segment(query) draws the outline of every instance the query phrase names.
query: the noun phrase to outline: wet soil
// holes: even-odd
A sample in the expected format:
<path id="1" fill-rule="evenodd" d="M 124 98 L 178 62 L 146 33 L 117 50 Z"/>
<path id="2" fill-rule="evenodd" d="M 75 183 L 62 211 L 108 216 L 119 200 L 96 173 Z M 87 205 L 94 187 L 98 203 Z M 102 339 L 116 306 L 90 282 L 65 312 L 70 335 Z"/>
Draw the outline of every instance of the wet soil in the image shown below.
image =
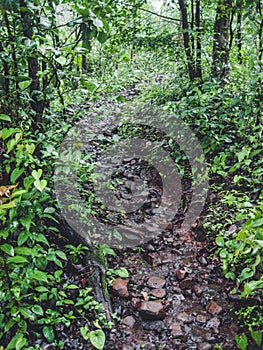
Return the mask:
<path id="1" fill-rule="evenodd" d="M 196 224 L 186 232 L 181 230 L 180 221 L 183 217 L 182 213 L 174 220 L 173 224 L 153 239 L 135 248 L 116 249 L 117 257 L 108 257 L 108 267 L 113 269 L 126 268 L 129 272 L 129 278 L 118 280 L 119 285 L 111 287 L 110 292 L 113 311 L 116 317 L 115 324 L 111 330 L 105 330 L 107 338 L 104 350 L 111 350 L 153 349 L 180 350 L 238 349 L 234 339 L 236 334 L 241 334 L 244 330 L 239 327 L 234 311 L 244 305 L 238 298 L 234 298 L 230 293 L 234 286 L 232 282 L 226 279 L 222 272 L 219 260 L 215 253 L 216 246 L 212 237 L 206 237 L 201 225 Z M 93 349 L 90 345 L 85 344 L 79 332 L 80 322 L 73 322 L 70 330 L 64 330 L 63 340 L 67 339 L 64 349 Z M 82 272 L 71 265 L 70 272 L 72 283 L 78 283 L 83 285 L 83 267 L 79 267 Z M 137 94 L 135 87 L 131 87 L 122 94 L 127 101 Z M 123 173 L 131 171 L 137 164 L 129 163 Z M 84 267 L 86 275 L 92 273 L 92 262 L 90 266 Z M 103 101 L 97 104 L 98 109 L 102 105 L 110 106 L 112 102 Z M 254 345 L 249 345 L 248 350 L 260 350 Z M 158 197 L 161 193 L 154 187 Z M 218 204 L 213 200 L 213 206 Z M 69 331 L 74 335 L 69 337 Z M 119 191 L 124 194 L 125 189 Z M 146 215 L 145 211 L 139 215 Z"/>

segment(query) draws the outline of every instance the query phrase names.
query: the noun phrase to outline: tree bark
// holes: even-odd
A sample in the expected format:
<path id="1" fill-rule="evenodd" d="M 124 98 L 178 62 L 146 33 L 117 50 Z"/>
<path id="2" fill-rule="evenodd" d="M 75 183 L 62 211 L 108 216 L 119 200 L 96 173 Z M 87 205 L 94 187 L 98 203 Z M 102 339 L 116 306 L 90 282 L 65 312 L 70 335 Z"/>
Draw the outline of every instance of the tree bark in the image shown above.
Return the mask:
<path id="1" fill-rule="evenodd" d="M 42 118 L 44 107 L 44 103 L 43 99 L 38 99 L 38 96 L 41 91 L 40 88 L 40 81 L 38 77 L 39 65 L 38 61 L 33 51 L 27 59 L 28 65 L 28 70 L 29 76 L 32 80 L 30 87 L 31 102 L 30 103 L 33 110 L 35 111 L 36 115 L 35 123 L 33 123 L 33 128 L 36 130 L 41 127 L 42 123 Z M 24 36 L 32 40 L 33 34 L 33 23 L 32 18 L 28 10 L 27 5 L 25 0 L 20 0 L 20 12 L 23 31 Z"/>
<path id="2" fill-rule="evenodd" d="M 196 44 L 196 76 L 201 82 L 202 78 L 202 55 L 201 36 L 201 30 L 200 26 L 201 18 L 201 11 L 200 0 L 196 0 L 196 17 L 195 15 L 197 35 Z"/>
<path id="3" fill-rule="evenodd" d="M 184 42 L 184 47 L 186 55 L 187 60 L 188 72 L 190 81 L 193 82 L 195 78 L 195 69 L 193 59 L 193 57 L 190 45 L 189 29 L 188 24 L 188 17 L 187 10 L 185 2 L 185 0 L 178 0 L 181 13 L 182 21 L 183 36 Z"/>
<path id="4" fill-rule="evenodd" d="M 214 26 L 214 32 L 213 55 L 212 72 L 214 77 L 220 79 L 224 82 L 227 80 L 229 73 L 229 33 L 230 17 L 232 5 L 232 0 L 218 0 L 216 15 Z"/>

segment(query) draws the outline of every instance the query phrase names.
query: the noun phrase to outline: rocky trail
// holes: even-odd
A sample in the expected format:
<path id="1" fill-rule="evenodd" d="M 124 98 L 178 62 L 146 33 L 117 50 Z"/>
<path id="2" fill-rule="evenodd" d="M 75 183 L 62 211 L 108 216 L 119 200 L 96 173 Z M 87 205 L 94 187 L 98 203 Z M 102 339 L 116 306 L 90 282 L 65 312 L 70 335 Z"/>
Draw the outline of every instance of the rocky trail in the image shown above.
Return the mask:
<path id="1" fill-rule="evenodd" d="M 117 257 L 108 257 L 108 268 L 115 269 L 126 268 L 130 274 L 128 278 L 118 278 L 114 280 L 109 290 L 112 310 L 116 317 L 113 328 L 107 331 L 105 349 L 110 350 L 164 349 L 169 350 L 199 350 L 220 349 L 227 350 L 238 349 L 235 342 L 235 334 L 241 334 L 243 330 L 239 328 L 234 311 L 245 303 L 254 301 L 241 300 L 230 294 L 234 286 L 232 282 L 224 277 L 219 260 L 215 253 L 217 248 L 212 237 L 206 237 L 201 224 L 196 223 L 193 227 L 186 232 L 181 230 L 182 212 L 166 230 L 148 242 L 135 248 L 115 249 Z M 85 285 L 87 279 L 94 271 L 94 266 L 90 260 L 90 265 L 68 265 L 68 271 L 64 272 L 72 283 L 77 283 Z M 71 329 L 72 339 L 68 338 L 66 329 L 61 329 L 61 339 L 68 339 L 65 344 L 65 349 L 92 349 L 83 340 L 77 328 L 84 323 L 75 322 L 76 329 Z M 124 91 L 123 96 L 125 100 L 129 101 L 137 95 L 136 87 L 130 87 Z M 137 164 L 130 161 L 122 173 L 124 177 L 134 172 Z M 111 108 L 113 102 L 106 99 L 98 103 L 95 107 Z M 216 200 L 210 192 L 206 203 L 216 206 Z M 154 209 L 150 205 L 139 215 L 146 216 L 145 212 Z M 261 350 L 254 345 L 247 348 L 249 350 Z M 125 193 L 125 189 L 119 189 L 128 198 L 130 193 Z M 155 189 L 155 200 L 161 194 Z M 161 83 L 163 77 L 158 77 L 156 82 Z M 156 201 L 151 197 L 151 204 Z"/>

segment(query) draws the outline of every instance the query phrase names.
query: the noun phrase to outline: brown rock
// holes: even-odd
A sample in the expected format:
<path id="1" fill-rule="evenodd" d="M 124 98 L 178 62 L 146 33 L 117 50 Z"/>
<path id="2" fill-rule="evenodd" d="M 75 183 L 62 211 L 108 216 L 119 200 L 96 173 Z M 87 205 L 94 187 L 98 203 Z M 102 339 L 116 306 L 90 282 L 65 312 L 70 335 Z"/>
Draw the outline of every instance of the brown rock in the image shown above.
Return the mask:
<path id="1" fill-rule="evenodd" d="M 147 319 L 155 320 L 156 319 L 162 319 L 166 316 L 165 315 L 164 307 L 160 301 L 142 301 L 138 309 L 140 311 L 142 318 Z"/>
<path id="2" fill-rule="evenodd" d="M 196 295 L 199 296 L 203 293 L 204 289 L 204 288 L 199 285 L 195 285 L 193 288 Z"/>
<path id="3" fill-rule="evenodd" d="M 216 302 L 212 301 L 210 301 L 206 307 L 206 309 L 210 314 L 214 316 L 214 315 L 218 315 L 222 310 L 222 307 L 217 304 Z"/>
<path id="4" fill-rule="evenodd" d="M 158 289 L 154 289 L 151 291 L 151 295 L 157 298 L 161 298 L 165 297 L 166 293 L 166 290 L 162 288 Z"/>
<path id="5" fill-rule="evenodd" d="M 129 280 L 127 279 L 118 278 L 114 280 L 112 284 L 112 291 L 116 294 L 121 297 L 127 297 L 129 296 L 128 287 Z"/>
<path id="6" fill-rule="evenodd" d="M 149 288 L 158 289 L 162 288 L 165 284 L 167 282 L 163 279 L 155 276 L 151 277 L 150 277 L 147 283 L 147 284 Z"/>
<path id="7" fill-rule="evenodd" d="M 179 280 L 183 280 L 185 277 L 186 271 L 184 270 L 177 270 L 176 273 L 176 275 Z"/>
<path id="8" fill-rule="evenodd" d="M 198 350 L 208 350 L 212 349 L 212 345 L 208 343 L 199 343 L 198 346 Z"/>
<path id="9" fill-rule="evenodd" d="M 171 324 L 170 327 L 171 332 L 173 336 L 177 338 L 178 337 L 183 336 L 183 334 L 184 334 L 181 326 L 180 323 L 176 322 L 175 322 Z"/>
<path id="10" fill-rule="evenodd" d="M 214 333 L 218 333 L 219 331 L 218 329 L 220 325 L 220 320 L 217 318 L 215 317 L 213 318 L 207 322 L 206 326 L 208 329 L 212 329 Z"/>
<path id="11" fill-rule="evenodd" d="M 177 315 L 177 320 L 180 321 L 181 321 L 186 324 L 188 323 L 192 323 L 193 322 L 193 318 L 185 312 L 182 312 Z"/>
<path id="12" fill-rule="evenodd" d="M 207 321 L 207 317 L 204 315 L 201 314 L 197 315 L 197 319 L 196 317 L 197 322 L 202 323 L 206 323 Z"/>
<path id="13" fill-rule="evenodd" d="M 132 307 L 136 308 L 140 306 L 141 299 L 137 298 L 133 298 L 132 297 L 131 302 Z"/>
<path id="14" fill-rule="evenodd" d="M 123 318 L 121 322 L 121 323 L 125 325 L 129 328 L 132 329 L 134 326 L 136 322 L 135 318 L 132 316 L 126 316 L 128 317 Z"/>

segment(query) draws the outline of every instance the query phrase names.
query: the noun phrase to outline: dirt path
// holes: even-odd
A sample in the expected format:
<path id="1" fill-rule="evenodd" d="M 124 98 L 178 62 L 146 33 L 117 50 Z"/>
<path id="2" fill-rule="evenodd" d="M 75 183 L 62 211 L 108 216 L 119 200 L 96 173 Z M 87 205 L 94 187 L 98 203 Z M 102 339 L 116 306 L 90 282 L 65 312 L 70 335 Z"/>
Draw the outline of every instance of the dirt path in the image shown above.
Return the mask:
<path id="1" fill-rule="evenodd" d="M 149 242 L 139 247 L 133 249 L 117 250 L 117 257 L 109 258 L 109 268 L 116 269 L 123 267 L 127 269 L 130 275 L 127 279 L 119 278 L 114 282 L 110 291 L 112 300 L 113 310 L 117 317 L 116 326 L 108 333 L 105 349 L 110 350 L 164 349 L 169 350 L 201 350 L 218 349 L 229 350 L 237 349 L 234 338 L 236 334 L 241 334 L 242 330 L 238 328 L 234 310 L 241 305 L 241 301 L 234 301 L 230 294 L 233 284 L 224 278 L 218 259 L 215 254 L 216 247 L 212 238 L 208 239 L 198 225 L 187 232 L 182 232 L 179 219 L 171 227 Z M 123 93 L 124 99 L 131 100 L 137 93 L 135 87 L 131 87 Z M 97 104 L 97 107 L 111 108 L 113 102 L 105 100 Z M 135 165 L 131 163 L 128 167 L 128 174 Z M 80 340 L 79 348 L 87 349 Z M 247 350 L 257 350 L 256 346 L 250 346 Z"/>

